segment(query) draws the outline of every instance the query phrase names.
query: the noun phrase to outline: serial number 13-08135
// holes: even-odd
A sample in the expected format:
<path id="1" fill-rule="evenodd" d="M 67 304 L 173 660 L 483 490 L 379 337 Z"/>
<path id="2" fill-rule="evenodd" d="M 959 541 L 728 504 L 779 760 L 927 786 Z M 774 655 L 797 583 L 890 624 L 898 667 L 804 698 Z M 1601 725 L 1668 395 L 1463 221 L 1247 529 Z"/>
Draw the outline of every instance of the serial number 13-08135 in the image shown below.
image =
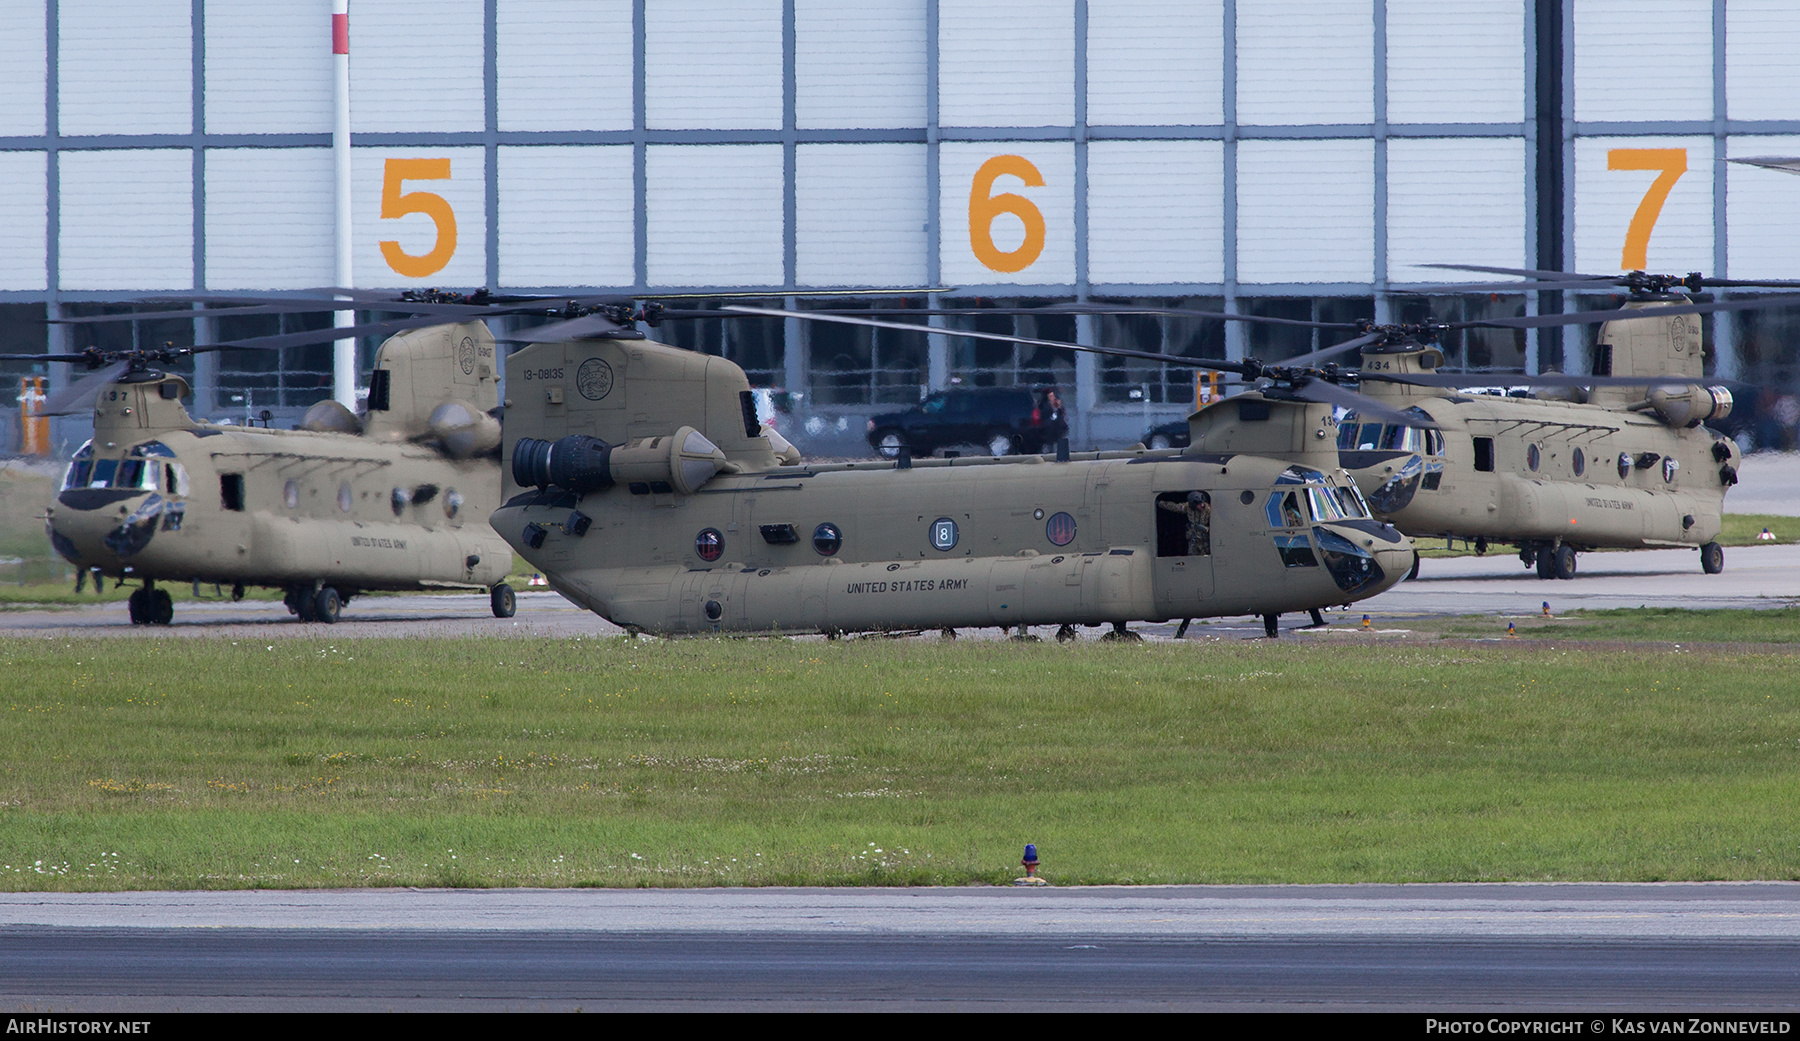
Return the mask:
<path id="1" fill-rule="evenodd" d="M 561 368 L 544 368 L 546 369 L 526 370 L 521 374 L 524 380 L 563 380 L 565 370 Z"/>

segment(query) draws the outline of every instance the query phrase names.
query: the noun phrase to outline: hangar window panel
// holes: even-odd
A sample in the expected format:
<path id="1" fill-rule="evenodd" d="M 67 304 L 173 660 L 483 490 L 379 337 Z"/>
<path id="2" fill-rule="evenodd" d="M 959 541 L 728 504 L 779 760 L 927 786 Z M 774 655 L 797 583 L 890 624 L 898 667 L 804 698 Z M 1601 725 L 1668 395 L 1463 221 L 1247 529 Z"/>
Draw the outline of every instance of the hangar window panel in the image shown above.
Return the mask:
<path id="1" fill-rule="evenodd" d="M 1087 40 L 1087 120 L 1090 125 L 1217 125 L 1223 122 L 1223 4 L 1216 0 L 1171 5 L 1157 0 L 1092 0 L 1088 5 Z"/>
<path id="2" fill-rule="evenodd" d="M 1074 282 L 1074 146 L 1066 142 L 999 142 L 946 142 L 940 146 L 940 222 L 941 278 L 951 285 L 1024 285 L 1069 284 Z M 1012 158 L 1029 165 L 1043 185 L 1027 185 L 1020 173 L 1029 172 Z M 971 196 L 978 196 L 987 205 L 976 207 L 977 225 L 971 229 Z M 1017 195 L 1029 203 L 1029 207 L 1007 200 L 991 201 L 1005 195 Z M 984 193 L 977 184 L 978 177 L 988 185 Z M 1041 233 L 1041 240 L 1032 236 L 1034 227 Z"/>
<path id="3" fill-rule="evenodd" d="M 851 6 L 832 0 L 795 0 L 796 123 L 800 128 L 819 129 L 923 127 L 926 121 L 926 6 L 916 0 L 868 0 Z"/>
<path id="4" fill-rule="evenodd" d="M 0 290 L 41 290 L 46 288 L 47 160 L 43 152 L 11 151 L 0 153 L 0 227 L 7 230 L 0 238 Z"/>
<path id="5" fill-rule="evenodd" d="M 205 0 L 205 129 L 211 133 L 327 133 L 332 130 L 335 82 L 332 52 L 325 44 L 331 33 L 329 4 L 282 4 L 256 0 Z"/>
<path id="6" fill-rule="evenodd" d="M 964 386 L 1074 387 L 1074 352 L 1058 348 L 951 337 L 949 343 L 951 383 Z M 945 321 L 949 328 L 1014 335 L 1033 339 L 1073 343 L 1077 336 L 1075 316 L 1065 314 L 1011 315 L 952 316 Z M 1014 298 L 970 298 L 944 301 L 947 308 L 1042 308 L 1054 302 L 1048 299 Z"/>
<path id="7" fill-rule="evenodd" d="M 1794 58 L 1800 51 L 1800 19 L 1791 0 L 1732 0 L 1726 7 L 1726 92 L 1729 118 L 1736 120 L 1800 120 L 1800 65 Z"/>
<path id="8" fill-rule="evenodd" d="M 648 277 L 651 285 L 780 285 L 783 280 L 783 157 L 779 145 L 658 145 L 647 149 Z"/>
<path id="9" fill-rule="evenodd" d="M 1390 311 L 1395 321 L 1406 323 L 1438 322 L 1444 324 L 1521 316 L 1526 313 L 1524 296 L 1484 293 L 1458 296 L 1437 294 L 1428 297 L 1396 295 L 1390 297 Z M 1525 366 L 1528 335 L 1526 330 L 1495 328 L 1456 329 L 1443 335 L 1439 344 L 1446 357 L 1446 368 L 1478 371 L 1521 371 Z"/>
<path id="10" fill-rule="evenodd" d="M 782 125 L 782 3 L 778 0 L 661 0 L 646 7 L 646 120 L 652 129 L 779 129 Z"/>
<path id="11" fill-rule="evenodd" d="M 6 62 L 0 64 L 0 97 L 8 100 L 0 108 L 0 135 L 39 135 L 45 133 L 46 47 L 45 3 L 15 2 L 0 5 L 0 38 L 11 42 Z"/>
<path id="12" fill-rule="evenodd" d="M 1522 138 L 1390 139 L 1387 158 L 1388 280 L 1394 283 L 1492 279 L 1487 275 L 1420 268 L 1420 264 L 1449 263 L 1513 267 L 1526 267 L 1526 186 L 1531 170 Z"/>
<path id="13" fill-rule="evenodd" d="M 1516 0 L 1465 0 L 1451 5 L 1435 0 L 1386 0 L 1387 77 L 1387 118 L 1390 123 L 1420 123 L 1521 122 L 1525 117 L 1527 76 L 1525 57 L 1525 7 Z"/>
<path id="14" fill-rule="evenodd" d="M 798 282 L 808 286 L 921 284 L 927 273 L 928 241 L 925 226 L 928 220 L 925 146 L 908 144 L 820 144 L 798 146 L 796 164 Z"/>
<path id="15" fill-rule="evenodd" d="M 939 123 L 944 126 L 1071 126 L 1074 118 L 1074 12 L 1072 0 L 944 0 L 939 7 Z"/>
<path id="16" fill-rule="evenodd" d="M 1373 145 L 1370 141 L 1278 141 L 1256 140 L 1241 142 L 1238 149 L 1238 277 L 1240 282 L 1367 282 L 1372 279 L 1374 246 Z"/>
<path id="17" fill-rule="evenodd" d="M 1572 42 L 1574 114 L 1577 121 L 1707 119 L 1712 118 L 1712 11 L 1710 5 L 1698 5 L 1681 0 L 1586 0 L 1574 6 Z"/>
<path id="18" fill-rule="evenodd" d="M 499 193 L 499 280 L 510 287 L 629 286 L 634 282 L 635 233 L 632 149 L 622 145 L 583 147 L 501 147 L 498 153 Z"/>
<path id="19" fill-rule="evenodd" d="M 485 62 L 484 0 L 434 0 L 427 13 L 411 0 L 355 0 L 351 18 L 351 115 L 353 132 L 448 132 L 481 130 L 485 124 L 484 66 Z"/>
<path id="20" fill-rule="evenodd" d="M 658 341 L 688 350 L 726 358 L 741 367 L 752 387 L 779 387 L 783 382 L 785 349 L 785 322 L 777 318 L 742 317 L 742 318 L 685 320 L 667 323 L 654 333 Z M 723 299 L 682 301 L 681 306 L 704 310 L 717 310 L 734 303 L 746 303 L 759 306 L 781 306 L 780 298 L 763 301 L 729 298 Z"/>
<path id="21" fill-rule="evenodd" d="M 62 0 L 58 5 L 59 69 L 58 83 L 59 129 L 64 135 L 171 133 L 189 133 L 192 129 L 192 0 L 136 0 L 128 5 L 105 0 Z"/>
<path id="22" fill-rule="evenodd" d="M 1089 280 L 1096 283 L 1214 283 L 1223 281 L 1223 144 L 1215 141 L 1096 141 L 1088 149 Z"/>
<path id="23" fill-rule="evenodd" d="M 1600 272 L 1619 271 L 1641 266 L 1652 271 L 1710 271 L 1714 270 L 1712 187 L 1715 166 L 1710 137 L 1596 137 L 1576 139 L 1574 150 L 1574 253 L 1571 270 Z M 1625 255 L 1628 234 L 1641 204 L 1661 173 L 1655 169 L 1609 169 L 1609 160 L 1616 165 L 1643 151 L 1684 150 L 1685 171 L 1676 180 L 1648 233 L 1644 265 Z"/>
<path id="24" fill-rule="evenodd" d="M 193 286 L 193 216 L 192 153 L 184 148 L 63 152 L 60 159 L 60 288 L 76 290 L 181 289 Z"/>
<path id="25" fill-rule="evenodd" d="M 1786 278 L 1794 270 L 1796 229 L 1800 229 L 1800 174 L 1739 163 L 1722 164 L 1719 172 L 1727 178 L 1728 269 L 1734 278 Z M 1733 157 L 1800 156 L 1800 136 L 1743 137 L 1739 136 L 1728 140 L 1728 153 Z"/>
<path id="26" fill-rule="evenodd" d="M 1105 315 L 1099 319 L 1099 342 L 1106 345 L 1179 356 L 1221 358 L 1227 356 L 1223 324 L 1217 320 L 1160 315 Z M 1099 399 L 1105 403 L 1191 405 L 1195 397 L 1197 367 L 1104 355 L 1099 357 Z M 1109 297 L 1100 303 L 1219 312 L 1224 310 L 1224 299 L 1216 297 L 1146 298 Z"/>
<path id="27" fill-rule="evenodd" d="M 352 194 L 355 208 L 353 262 L 357 287 L 478 286 L 486 284 L 486 195 L 484 150 L 478 147 L 429 146 L 420 148 L 359 147 L 352 150 Z M 384 188 L 391 183 L 402 217 L 381 217 Z M 441 205 L 425 196 L 434 196 L 453 219 L 440 222 L 431 213 Z M 447 163 L 449 178 L 421 176 L 441 172 Z M 381 242 L 396 243 L 384 252 Z M 403 195 L 415 195 L 413 200 L 398 200 Z"/>
<path id="28" fill-rule="evenodd" d="M 292 289 L 333 284 L 335 257 L 335 210 L 333 160 L 329 149 L 214 149 L 206 153 L 206 278 L 209 288 Z"/>
<path id="29" fill-rule="evenodd" d="M 813 405 L 914 404 L 921 400 L 930 376 L 925 318 L 907 316 L 925 304 L 925 299 L 883 297 L 830 303 L 832 308 L 884 311 L 882 318 L 899 322 L 915 322 L 922 328 L 919 333 L 817 322 L 802 325 L 808 354 L 809 400 Z"/>
<path id="30" fill-rule="evenodd" d="M 1240 298 L 1238 309 L 1243 314 L 1278 319 L 1345 324 L 1374 319 L 1374 305 L 1371 297 L 1328 297 L 1300 298 L 1271 296 Z M 1267 361 L 1278 361 L 1325 348 L 1354 337 L 1345 330 L 1307 328 L 1269 323 L 1243 323 L 1243 334 L 1248 356 Z"/>
<path id="31" fill-rule="evenodd" d="M 1290 0 L 1280 3 L 1241 3 L 1236 7 L 1237 75 L 1236 94 L 1237 120 L 1240 125 L 1289 125 L 1372 122 L 1373 118 L 1373 12 L 1370 0 Z"/>
<path id="32" fill-rule="evenodd" d="M 497 119 L 502 131 L 630 130 L 633 122 L 633 71 L 628 36 L 632 20 L 632 0 L 508 0 L 497 5 Z"/>
<path id="33" fill-rule="evenodd" d="M 215 364 L 215 398 L 219 414 L 242 417 L 248 423 L 264 408 L 305 408 L 332 395 L 333 347 L 332 342 L 272 350 L 225 351 L 218 354 Z M 332 314 L 324 312 L 215 319 L 214 341 L 225 341 L 327 328 L 332 325 Z"/>

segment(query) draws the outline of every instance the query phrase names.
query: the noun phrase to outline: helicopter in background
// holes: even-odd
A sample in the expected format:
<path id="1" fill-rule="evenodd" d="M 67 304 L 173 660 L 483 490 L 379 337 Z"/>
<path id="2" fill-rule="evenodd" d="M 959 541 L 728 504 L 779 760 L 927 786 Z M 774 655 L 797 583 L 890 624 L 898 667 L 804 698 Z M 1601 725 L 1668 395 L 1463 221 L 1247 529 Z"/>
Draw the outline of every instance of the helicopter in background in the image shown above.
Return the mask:
<path id="1" fill-rule="evenodd" d="M 55 500 L 46 510 L 46 531 L 56 551 L 78 567 L 142 584 L 127 601 L 133 624 L 170 624 L 172 597 L 156 583 L 198 581 L 230 585 L 236 600 L 251 586 L 281 588 L 288 608 L 303 621 L 335 622 L 351 597 L 373 590 L 471 589 L 488 591 L 494 616 L 511 617 L 516 597 L 504 580 L 513 565 L 509 548 L 483 523 L 499 496 L 497 397 L 494 340 L 481 322 L 448 324 L 393 335 L 376 353 L 367 410 L 359 416 L 331 399 L 313 405 L 296 431 L 195 422 L 180 402 L 192 392 L 184 379 L 157 368 L 192 352 L 262 346 L 254 343 L 143 351 L 100 351 L 32 359 L 83 363 L 98 371 L 54 397 L 45 411 L 54 415 L 92 408 L 95 436 L 75 453 Z"/>
<path id="2" fill-rule="evenodd" d="M 1704 379 L 1700 314 L 1795 302 L 1793 295 L 1694 303 L 1689 294 L 1716 288 L 1797 287 L 1800 283 L 1632 273 L 1610 276 L 1452 265 L 1435 266 L 1526 277 L 1532 281 L 1436 287 L 1429 291 L 1627 290 L 1631 300 L 1612 310 L 1417 324 L 1283 322 L 1360 333 L 1350 340 L 1281 363 L 1328 383 L 1358 386 L 1363 405 L 1349 403 L 1337 439 L 1342 465 L 1353 474 L 1375 513 L 1415 538 L 1431 536 L 1468 540 L 1479 554 L 1498 543 L 1512 544 L 1542 578 L 1574 578 L 1578 552 L 1604 548 L 1691 548 L 1698 551 L 1703 572 L 1717 574 L 1724 568 L 1719 542 L 1725 493 L 1737 480 L 1742 455 L 1734 440 L 1704 426 L 1730 415 L 1730 390 Z M 1544 388 L 1530 398 L 1473 391 L 1494 383 L 1496 374 L 1444 373 L 1439 337 L 1461 327 L 1529 328 L 1600 323 L 1593 374 L 1504 374 L 1504 385 Z M 1082 306 L 1092 312 L 1171 314 L 1251 321 L 1259 318 L 1166 309 Z M 1361 364 L 1350 370 L 1329 359 L 1359 351 Z"/>

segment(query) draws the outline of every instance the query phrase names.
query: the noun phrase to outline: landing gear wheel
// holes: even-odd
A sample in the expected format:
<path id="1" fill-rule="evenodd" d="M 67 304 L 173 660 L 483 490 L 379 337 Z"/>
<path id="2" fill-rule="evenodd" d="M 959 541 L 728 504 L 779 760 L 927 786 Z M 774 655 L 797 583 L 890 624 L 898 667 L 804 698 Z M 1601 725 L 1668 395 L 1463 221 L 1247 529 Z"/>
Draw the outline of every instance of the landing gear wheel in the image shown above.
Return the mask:
<path id="1" fill-rule="evenodd" d="M 1059 627 L 1055 635 L 1056 642 L 1065 643 L 1076 639 L 1077 634 L 1073 625 L 1065 623 Z"/>
<path id="2" fill-rule="evenodd" d="M 339 618 L 342 606 L 342 601 L 338 592 L 334 587 L 326 586 L 319 589 L 312 599 L 314 620 L 333 625 Z"/>
<path id="3" fill-rule="evenodd" d="M 147 604 L 149 611 L 146 620 L 149 624 L 160 625 L 169 625 L 172 621 L 173 611 L 172 598 L 167 591 L 159 589 L 150 591 Z"/>
<path id="4" fill-rule="evenodd" d="M 502 583 L 494 586 L 490 591 L 490 603 L 492 614 L 497 618 L 512 618 L 516 611 L 516 596 L 514 591 L 508 584 Z"/>
<path id="5" fill-rule="evenodd" d="M 301 622 L 312 622 L 317 620 L 315 598 L 311 591 L 297 587 L 292 591 L 293 601 L 291 608 Z"/>
<path id="6" fill-rule="evenodd" d="M 1025 625 L 1021 624 L 1017 628 L 1016 632 L 1012 639 L 1021 642 L 1038 642 L 1039 638 L 1029 632 L 1029 628 Z"/>
<path id="7" fill-rule="evenodd" d="M 1575 550 L 1566 544 L 1556 549 L 1553 560 L 1554 576 L 1559 579 L 1571 579 L 1575 576 L 1577 569 L 1577 560 Z"/>
<path id="8" fill-rule="evenodd" d="M 128 612 L 130 620 L 134 625 L 149 624 L 149 617 L 148 590 L 139 589 L 130 594 L 128 598 Z"/>
<path id="9" fill-rule="evenodd" d="M 1263 619 L 1266 637 L 1271 639 L 1275 639 L 1279 638 L 1278 614 L 1264 614 Z"/>
<path id="10" fill-rule="evenodd" d="M 906 442 L 903 436 L 897 431 L 888 430 L 880 433 L 876 440 L 878 453 L 885 459 L 897 459 L 901 448 L 905 446 Z"/>
<path id="11" fill-rule="evenodd" d="M 231 593 L 231 599 L 235 602 L 243 600 L 246 593 L 245 585 L 240 582 L 233 585 Z"/>
<path id="12" fill-rule="evenodd" d="M 955 629 L 946 627 L 940 630 L 939 638 L 943 641 L 955 641 L 958 637 Z"/>
<path id="13" fill-rule="evenodd" d="M 1715 542 L 1709 542 L 1701 547 L 1701 560 L 1703 572 L 1707 574 L 1718 574 L 1722 572 L 1724 563 L 1722 546 Z"/>
<path id="14" fill-rule="evenodd" d="M 1534 560 L 1538 578 L 1546 580 L 1555 577 L 1555 559 L 1553 551 L 1548 547 L 1540 547 L 1535 551 Z"/>
<path id="15" fill-rule="evenodd" d="M 1003 433 L 995 433 L 990 436 L 987 445 L 990 455 L 996 457 L 1006 456 L 1013 454 L 1016 448 L 1016 441 L 1011 435 Z"/>
<path id="16" fill-rule="evenodd" d="M 1417 578 L 1419 574 L 1422 561 L 1421 555 L 1415 551 L 1412 565 L 1406 577 L 1407 582 Z"/>
<path id="17" fill-rule="evenodd" d="M 1138 633 L 1129 630 L 1124 622 L 1114 622 L 1112 630 L 1106 633 L 1100 638 L 1104 641 L 1114 641 L 1141 642 L 1142 638 Z"/>

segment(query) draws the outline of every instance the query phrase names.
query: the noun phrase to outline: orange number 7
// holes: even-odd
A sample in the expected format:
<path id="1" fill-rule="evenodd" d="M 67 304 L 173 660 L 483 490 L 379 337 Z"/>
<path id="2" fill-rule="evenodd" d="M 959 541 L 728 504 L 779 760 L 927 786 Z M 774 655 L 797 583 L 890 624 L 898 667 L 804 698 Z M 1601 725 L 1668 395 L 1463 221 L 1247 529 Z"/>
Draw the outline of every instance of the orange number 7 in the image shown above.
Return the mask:
<path id="1" fill-rule="evenodd" d="M 1626 270 L 1641 270 L 1647 267 L 1647 250 L 1649 238 L 1671 189 L 1687 168 L 1687 152 L 1686 148 L 1640 149 L 1621 148 L 1608 150 L 1608 170 L 1655 170 L 1661 172 L 1648 189 L 1629 224 L 1622 253 L 1621 267 Z"/>
<path id="2" fill-rule="evenodd" d="M 457 227 L 454 213 L 450 205 L 442 196 L 427 192 L 401 192 L 405 180 L 447 180 L 451 178 L 451 159 L 386 159 L 380 214 L 381 219 L 399 218 L 411 213 L 421 213 L 431 218 L 436 227 L 436 238 L 432 249 L 424 255 L 412 255 L 404 252 L 397 241 L 380 241 L 379 247 L 390 268 L 402 276 L 420 278 L 436 273 L 447 265 L 455 251 L 457 243 Z"/>

